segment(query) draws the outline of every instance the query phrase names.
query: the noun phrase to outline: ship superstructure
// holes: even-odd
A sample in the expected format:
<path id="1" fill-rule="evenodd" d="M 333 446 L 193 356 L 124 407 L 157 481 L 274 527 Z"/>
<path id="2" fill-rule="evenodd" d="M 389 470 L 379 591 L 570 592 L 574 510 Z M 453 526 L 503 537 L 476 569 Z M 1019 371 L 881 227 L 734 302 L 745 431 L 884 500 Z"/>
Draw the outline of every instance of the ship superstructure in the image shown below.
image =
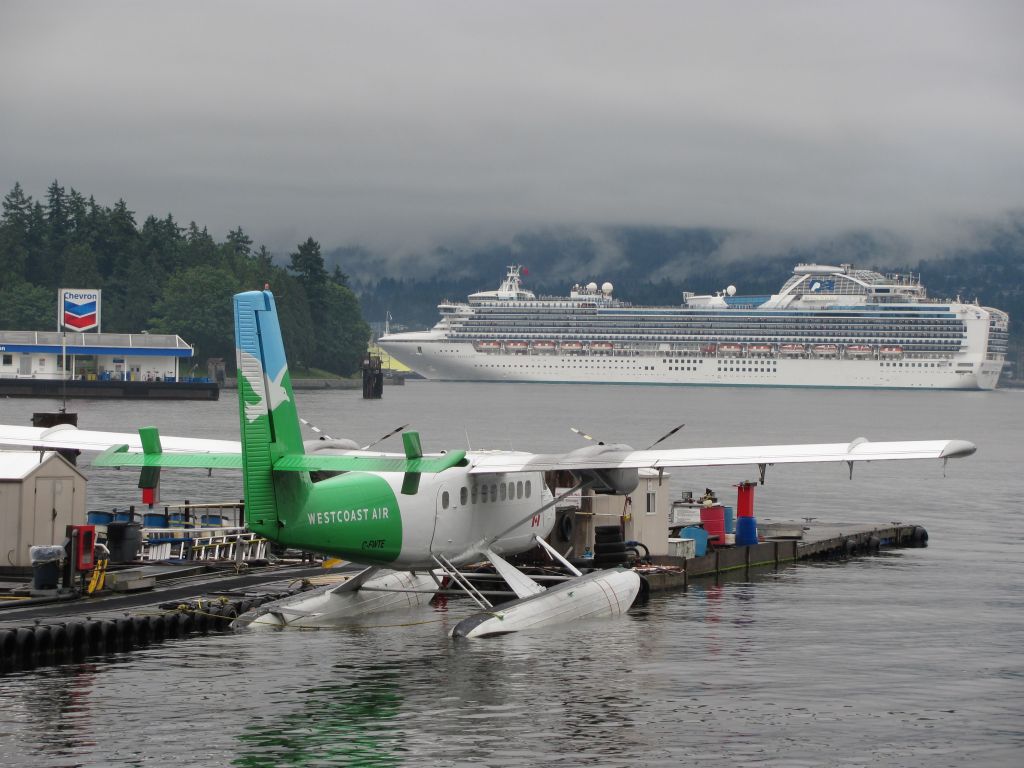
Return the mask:
<path id="1" fill-rule="evenodd" d="M 612 284 L 575 284 L 567 297 L 539 297 L 522 286 L 520 266 L 510 266 L 498 290 L 473 293 L 466 302 L 441 302 L 441 319 L 430 331 L 388 334 L 378 341 L 383 349 L 426 378 L 443 380 L 579 382 L 713 385 L 994 389 L 1003 364 L 1008 344 L 1008 315 L 1000 310 L 964 302 L 931 300 L 917 276 L 887 275 L 846 265 L 800 264 L 776 295 L 740 296 L 732 285 L 711 296 L 684 292 L 681 306 L 636 307 L 615 297 Z"/>

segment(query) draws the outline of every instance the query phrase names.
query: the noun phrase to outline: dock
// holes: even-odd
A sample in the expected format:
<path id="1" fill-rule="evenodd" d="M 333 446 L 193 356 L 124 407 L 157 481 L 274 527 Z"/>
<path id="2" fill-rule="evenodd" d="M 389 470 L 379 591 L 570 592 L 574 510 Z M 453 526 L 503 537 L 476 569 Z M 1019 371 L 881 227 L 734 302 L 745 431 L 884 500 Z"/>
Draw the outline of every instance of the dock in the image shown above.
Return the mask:
<path id="1" fill-rule="evenodd" d="M 227 562 L 132 567 L 110 572 L 142 584 L 151 579 L 152 588 L 139 591 L 103 593 L 94 597 L 0 600 L 0 673 L 77 661 L 181 639 L 231 630 L 235 618 L 262 605 L 311 589 L 326 578 L 342 578 L 340 571 L 297 562 L 240 569 Z M 927 545 L 928 534 L 923 527 L 910 523 L 893 522 L 880 524 L 829 523 L 816 521 L 777 523 L 765 521 L 760 527 L 765 540 L 753 545 L 718 547 L 699 557 L 652 556 L 649 563 L 635 566 L 642 580 L 641 599 L 654 592 L 686 589 L 693 580 L 716 579 L 727 574 L 748 575 L 805 561 L 848 558 L 874 554 L 884 549 Z"/>

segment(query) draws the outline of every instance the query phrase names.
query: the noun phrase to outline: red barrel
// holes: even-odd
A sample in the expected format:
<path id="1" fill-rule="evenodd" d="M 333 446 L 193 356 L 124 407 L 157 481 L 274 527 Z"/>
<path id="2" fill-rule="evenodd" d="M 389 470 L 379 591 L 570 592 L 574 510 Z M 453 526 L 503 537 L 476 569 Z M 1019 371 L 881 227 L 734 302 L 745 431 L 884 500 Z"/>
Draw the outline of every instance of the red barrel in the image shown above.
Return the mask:
<path id="1" fill-rule="evenodd" d="M 745 482 L 737 485 L 737 517 L 754 517 L 754 492 L 757 484 L 750 482 Z"/>
<path id="2" fill-rule="evenodd" d="M 701 522 L 705 531 L 708 533 L 709 537 L 714 539 L 716 544 L 721 545 L 725 543 L 725 507 L 721 505 L 713 505 L 715 506 L 702 507 L 700 511 Z"/>

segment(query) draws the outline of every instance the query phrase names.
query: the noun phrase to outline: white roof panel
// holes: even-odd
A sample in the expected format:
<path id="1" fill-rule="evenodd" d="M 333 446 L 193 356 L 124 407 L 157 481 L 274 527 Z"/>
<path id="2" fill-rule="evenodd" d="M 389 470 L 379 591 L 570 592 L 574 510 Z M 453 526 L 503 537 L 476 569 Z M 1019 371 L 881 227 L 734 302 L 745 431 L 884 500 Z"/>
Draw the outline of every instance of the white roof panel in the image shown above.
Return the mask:
<path id="1" fill-rule="evenodd" d="M 0 451 L 0 480 L 16 480 L 23 479 L 35 468 L 57 454 L 53 451 L 46 451 L 41 453 L 37 451 Z"/>

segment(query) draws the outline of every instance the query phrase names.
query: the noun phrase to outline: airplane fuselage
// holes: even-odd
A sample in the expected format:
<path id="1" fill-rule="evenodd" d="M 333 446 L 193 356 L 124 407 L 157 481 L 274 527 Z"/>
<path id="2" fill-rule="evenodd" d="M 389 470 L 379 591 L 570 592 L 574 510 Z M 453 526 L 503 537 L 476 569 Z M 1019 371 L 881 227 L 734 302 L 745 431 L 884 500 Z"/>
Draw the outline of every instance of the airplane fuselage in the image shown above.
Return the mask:
<path id="1" fill-rule="evenodd" d="M 415 494 L 402 494 L 404 473 L 349 472 L 315 483 L 300 515 L 278 531 L 266 530 L 260 532 L 288 546 L 321 552 L 357 563 L 411 569 L 435 567 L 432 557 L 439 554 L 457 564 L 477 559 L 481 544 L 500 554 L 513 555 L 534 547 L 533 535 L 547 536 L 555 524 L 554 508 L 530 515 L 552 500 L 541 473 L 470 474 L 467 467 L 456 467 L 437 475 L 422 476 Z"/>

